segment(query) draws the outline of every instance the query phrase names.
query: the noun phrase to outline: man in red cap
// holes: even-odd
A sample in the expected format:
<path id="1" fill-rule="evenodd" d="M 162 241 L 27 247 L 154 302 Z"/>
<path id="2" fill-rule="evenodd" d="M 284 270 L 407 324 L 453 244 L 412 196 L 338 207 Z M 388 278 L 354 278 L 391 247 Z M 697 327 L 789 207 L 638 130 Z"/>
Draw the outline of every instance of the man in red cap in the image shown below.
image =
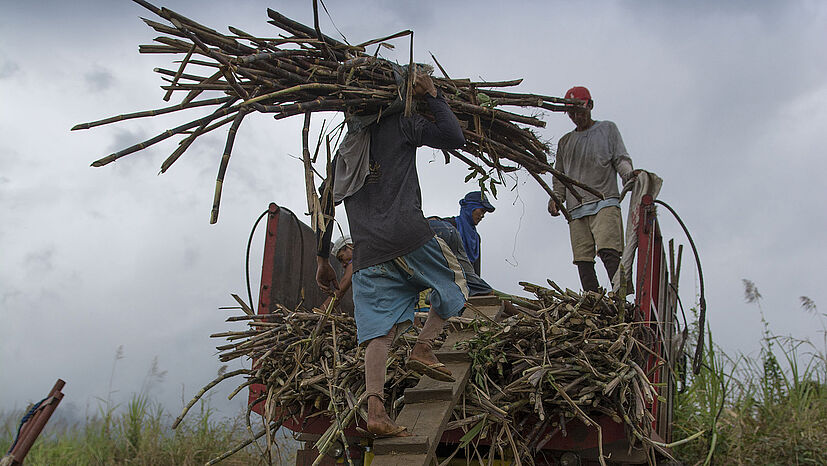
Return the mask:
<path id="1" fill-rule="evenodd" d="M 572 218 L 569 224 L 574 263 L 578 270 L 583 290 L 597 291 L 599 285 L 594 266 L 596 254 L 601 258 L 611 281 L 618 269 L 623 248 L 623 230 L 617 179 L 618 174 L 626 182 L 636 174 L 616 124 L 610 121 L 594 121 L 591 116 L 594 104 L 588 89 L 577 85 L 566 91 L 565 98 L 577 101 L 577 105 L 571 105 L 568 115 L 576 128 L 562 137 L 558 143 L 555 168 L 568 176 L 596 189 L 605 197 L 601 200 L 593 194 L 575 187 L 582 200 L 578 200 L 576 196 L 555 178 L 553 182 L 553 191 L 566 205 Z M 553 216 L 559 215 L 559 206 L 551 199 L 548 204 L 548 211 Z"/>

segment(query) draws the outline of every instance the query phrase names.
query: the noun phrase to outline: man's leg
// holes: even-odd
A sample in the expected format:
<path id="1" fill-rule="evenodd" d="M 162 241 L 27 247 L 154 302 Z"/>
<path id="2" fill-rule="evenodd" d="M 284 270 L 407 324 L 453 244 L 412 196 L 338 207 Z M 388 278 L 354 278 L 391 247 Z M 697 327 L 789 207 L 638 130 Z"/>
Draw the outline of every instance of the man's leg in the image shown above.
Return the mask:
<path id="1" fill-rule="evenodd" d="M 621 253 L 613 249 L 606 248 L 598 251 L 598 255 L 603 263 L 606 270 L 608 274 L 610 282 L 612 280 L 619 267 L 620 262 L 621 258 Z"/>
<path id="2" fill-rule="evenodd" d="M 431 310 L 409 358 L 409 365 L 435 379 L 448 381 L 452 379 L 449 370 L 440 364 L 433 352 L 432 345 L 435 338 L 441 333 L 448 318 L 460 314 L 468 297 L 468 288 L 463 271 L 456 257 L 447 244 L 440 237 L 435 237 L 423 246 L 405 256 L 405 264 L 411 275 L 411 281 L 422 287 L 431 287 L 430 301 Z"/>
<path id="3" fill-rule="evenodd" d="M 365 353 L 365 373 L 368 413 L 367 430 L 372 433 L 382 435 L 397 432 L 400 427 L 388 417 L 384 404 L 384 386 L 386 374 L 386 364 L 391 346 L 397 334 L 398 326 L 394 325 L 387 335 L 370 340 L 367 345 Z M 395 435 L 407 435 L 402 432 Z"/>
<path id="4" fill-rule="evenodd" d="M 384 386 L 386 374 L 386 364 L 391 346 L 399 332 L 409 326 L 414 317 L 413 310 L 416 298 L 416 291 L 398 271 L 392 263 L 383 263 L 354 272 L 352 282 L 354 309 L 359 343 L 367 345 L 365 349 L 365 378 L 368 409 L 368 431 L 378 435 L 404 435 L 399 427 L 388 417 L 384 404 Z"/>
<path id="5" fill-rule="evenodd" d="M 590 222 L 592 216 L 588 216 L 572 220 L 569 224 L 570 238 L 573 255 L 573 262 L 577 266 L 582 288 L 585 291 L 598 291 L 599 284 L 594 267 L 595 245 L 595 241 L 591 231 Z"/>
<path id="6" fill-rule="evenodd" d="M 619 267 L 621 256 L 624 247 L 621 209 L 616 206 L 610 206 L 602 209 L 595 215 L 592 224 L 592 229 L 598 255 L 603 263 L 609 276 L 610 283 L 611 283 Z"/>
<path id="7" fill-rule="evenodd" d="M 433 352 L 433 340 L 440 335 L 444 327 L 446 320 L 441 318 L 433 309 L 429 310 L 427 319 L 422 329 L 412 350 L 410 357 L 428 364 L 438 363 L 438 360 Z"/>
<path id="8" fill-rule="evenodd" d="M 582 288 L 585 291 L 598 291 L 599 284 L 594 266 L 594 262 L 588 261 L 578 261 L 574 263 L 577 266 Z"/>

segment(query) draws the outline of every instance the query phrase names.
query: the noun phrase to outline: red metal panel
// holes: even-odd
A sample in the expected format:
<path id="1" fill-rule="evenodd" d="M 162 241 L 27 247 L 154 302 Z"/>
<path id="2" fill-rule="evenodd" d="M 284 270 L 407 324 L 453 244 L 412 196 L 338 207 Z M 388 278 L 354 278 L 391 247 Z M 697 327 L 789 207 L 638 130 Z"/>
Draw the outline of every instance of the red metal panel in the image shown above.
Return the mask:
<path id="1" fill-rule="evenodd" d="M 660 291 L 661 276 L 665 271 L 662 261 L 663 253 L 662 236 L 657 222 L 655 205 L 651 196 L 645 195 L 640 206 L 637 230 L 638 242 L 636 303 L 642 313 L 641 317 L 651 331 L 652 338 L 650 342 L 652 351 L 658 355 L 662 355 L 662 348 L 658 323 L 659 315 L 657 307 L 660 300 Z M 650 355 L 647 359 L 645 370 L 658 393 L 662 391 L 657 385 L 661 382 L 660 371 L 656 370 L 662 358 Z M 651 405 L 651 413 L 657 420 L 658 416 L 658 404 Z M 653 429 L 657 431 L 657 421 L 653 421 Z"/>
<path id="2" fill-rule="evenodd" d="M 269 314 L 277 304 L 293 308 L 301 303 L 305 306 L 320 306 L 327 296 L 319 290 L 315 283 L 316 257 L 316 243 L 314 234 L 310 228 L 299 220 L 290 210 L 271 203 L 269 207 L 263 257 L 257 314 Z M 307 419 L 303 416 L 297 415 L 282 423 L 285 427 L 298 432 L 321 434 L 329 427 L 331 420 L 325 417 L 318 416 Z M 267 394 L 264 384 L 252 384 L 249 389 L 249 404 Z M 352 314 L 352 298 L 348 294 L 339 302 L 339 308 Z M 342 273 L 341 264 L 334 259 L 330 262 L 339 277 Z M 316 411 L 311 407 L 306 407 L 304 411 L 298 406 L 292 406 L 291 411 L 310 413 Z M 253 412 L 263 415 L 264 404 L 260 402 L 253 406 Z M 350 435 L 358 436 L 354 426 L 345 431 Z"/>
<path id="3" fill-rule="evenodd" d="M 270 287 L 273 281 L 274 266 L 276 251 L 275 244 L 277 236 L 279 217 L 279 207 L 274 203 L 270 203 L 268 210 L 268 217 L 266 225 L 266 234 L 261 277 L 259 296 L 259 305 L 257 310 L 257 314 L 268 314 L 270 311 Z M 249 388 L 249 396 L 248 403 L 251 404 L 256 400 L 265 394 L 266 388 L 263 384 L 252 384 Z M 253 411 L 263 416 L 263 403 L 259 402 L 253 406 Z M 254 366 L 256 361 L 252 361 Z"/>

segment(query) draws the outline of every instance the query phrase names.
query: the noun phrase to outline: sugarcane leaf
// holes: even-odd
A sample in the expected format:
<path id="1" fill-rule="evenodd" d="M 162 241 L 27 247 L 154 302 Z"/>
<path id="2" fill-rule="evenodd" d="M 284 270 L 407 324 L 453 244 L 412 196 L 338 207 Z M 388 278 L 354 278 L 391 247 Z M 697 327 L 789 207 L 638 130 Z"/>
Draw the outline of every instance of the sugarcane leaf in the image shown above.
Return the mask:
<path id="1" fill-rule="evenodd" d="M 480 106 L 493 108 L 494 104 L 491 98 L 487 95 L 483 93 L 477 93 L 477 100 Z"/>
<path id="2" fill-rule="evenodd" d="M 459 449 L 463 448 L 469 444 L 480 432 L 484 426 L 486 422 L 487 415 L 486 415 L 472 428 L 460 439 L 460 444 Z"/>

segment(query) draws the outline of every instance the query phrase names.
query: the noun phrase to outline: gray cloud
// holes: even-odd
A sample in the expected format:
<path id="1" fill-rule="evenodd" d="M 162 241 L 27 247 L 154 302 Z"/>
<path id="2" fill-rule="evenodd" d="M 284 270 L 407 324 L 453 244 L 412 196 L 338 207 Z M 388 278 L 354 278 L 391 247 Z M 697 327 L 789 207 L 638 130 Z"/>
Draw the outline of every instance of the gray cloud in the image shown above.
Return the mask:
<path id="1" fill-rule="evenodd" d="M 13 61 L 9 60 L 3 60 L 0 64 L 0 79 L 7 79 L 12 77 L 16 75 L 20 70 L 19 64 Z"/>
<path id="2" fill-rule="evenodd" d="M 128 176 L 136 171 L 153 170 L 152 166 L 153 162 L 152 158 L 149 154 L 156 154 L 157 148 L 144 149 L 144 150 L 124 156 L 102 167 L 97 167 L 96 170 L 105 171 L 103 170 L 116 172 L 119 176 Z M 106 146 L 106 153 L 102 153 L 94 156 L 96 160 L 110 154 L 121 151 L 146 140 L 151 137 L 148 131 L 141 125 L 136 125 L 129 127 L 119 127 L 111 132 L 111 140 Z"/>
<path id="3" fill-rule="evenodd" d="M 25 255 L 23 260 L 24 266 L 30 274 L 35 276 L 46 274 L 54 270 L 55 264 L 54 265 L 56 251 L 54 245 L 50 245 L 38 250 L 29 252 Z"/>
<path id="4" fill-rule="evenodd" d="M 22 296 L 23 293 L 20 289 L 6 286 L 0 292 L 0 302 L 2 302 L 4 306 Z"/>
<path id="5" fill-rule="evenodd" d="M 437 13 L 437 9 L 433 8 L 424 8 L 421 2 L 404 2 L 386 1 L 382 8 L 393 14 L 395 21 L 407 28 L 413 28 L 421 30 L 434 22 L 434 18 Z"/>
<path id="6" fill-rule="evenodd" d="M 200 260 L 201 252 L 194 248 L 189 247 L 184 250 L 182 254 L 182 263 L 184 268 L 187 269 L 191 268 L 197 265 Z"/>
<path id="7" fill-rule="evenodd" d="M 111 88 L 116 81 L 114 75 L 107 69 L 99 67 L 90 71 L 89 71 L 83 75 L 88 91 L 97 92 L 105 91 Z"/>
<path id="8" fill-rule="evenodd" d="M 4 172 L 1 176 L 7 181 L 9 181 L 8 173 L 20 162 L 20 152 L 16 149 L 5 144 L 0 144 L 0 161 L 4 168 Z"/>

